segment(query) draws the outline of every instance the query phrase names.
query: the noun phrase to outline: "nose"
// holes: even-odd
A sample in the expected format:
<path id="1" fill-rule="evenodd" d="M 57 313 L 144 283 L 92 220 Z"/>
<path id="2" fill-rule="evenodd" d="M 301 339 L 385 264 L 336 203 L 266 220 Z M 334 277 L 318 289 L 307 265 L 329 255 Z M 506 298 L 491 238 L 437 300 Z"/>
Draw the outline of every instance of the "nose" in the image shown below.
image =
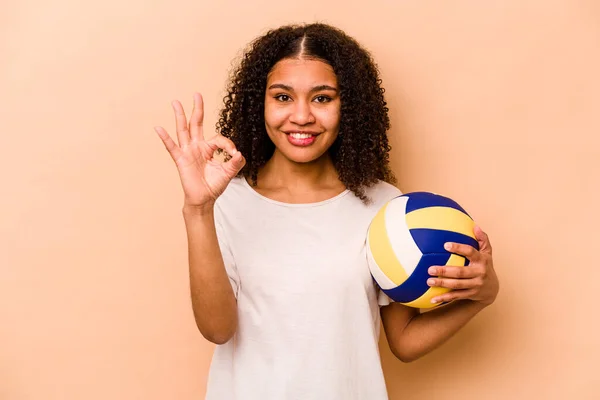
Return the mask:
<path id="1" fill-rule="evenodd" d="M 304 101 L 295 101 L 289 120 L 293 123 L 299 125 L 305 125 L 310 124 L 315 122 L 315 118 L 313 114 L 311 109 L 310 104 Z"/>

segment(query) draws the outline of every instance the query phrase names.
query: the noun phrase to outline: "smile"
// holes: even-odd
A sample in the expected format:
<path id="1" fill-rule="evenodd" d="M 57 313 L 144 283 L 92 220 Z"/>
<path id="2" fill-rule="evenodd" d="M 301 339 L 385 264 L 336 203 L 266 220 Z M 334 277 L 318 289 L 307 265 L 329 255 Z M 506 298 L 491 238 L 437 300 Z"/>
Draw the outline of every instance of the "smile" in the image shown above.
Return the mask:
<path id="1" fill-rule="evenodd" d="M 291 136 L 296 139 L 304 139 L 312 137 L 313 135 L 309 133 L 290 133 L 290 137 Z"/>
<path id="2" fill-rule="evenodd" d="M 305 147 L 310 145 L 314 143 L 319 133 L 313 132 L 285 132 L 288 139 L 289 143 L 295 146 L 301 147 Z"/>

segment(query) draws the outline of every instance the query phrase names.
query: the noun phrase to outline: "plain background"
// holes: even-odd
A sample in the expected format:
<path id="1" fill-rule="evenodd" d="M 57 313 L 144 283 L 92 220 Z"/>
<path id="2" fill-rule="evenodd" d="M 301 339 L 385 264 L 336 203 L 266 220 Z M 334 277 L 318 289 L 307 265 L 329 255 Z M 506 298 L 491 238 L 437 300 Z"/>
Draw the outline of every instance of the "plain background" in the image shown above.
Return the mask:
<path id="1" fill-rule="evenodd" d="M 382 338 L 381 351 L 391 399 L 600 399 L 599 378 L 593 371 L 599 358 L 597 234 L 600 172 L 600 2 L 591 0 L 421 1 L 188 1 L 140 1 L 8 0 L 0 4 L 0 172 L 0 400 L 201 399 L 213 346 L 204 340 L 195 328 L 189 300 L 185 236 L 180 209 L 182 198 L 176 170 L 152 127 L 161 124 L 173 133 L 171 99 L 180 99 L 189 111 L 194 90 L 205 94 L 207 133 L 212 134 L 231 64 L 249 40 L 284 23 L 322 21 L 339 26 L 370 50 L 379 64 L 391 113 L 392 164 L 402 191 L 431 190 L 455 198 L 491 236 L 501 288 L 498 300 L 437 351 L 411 364 L 396 361 Z"/>

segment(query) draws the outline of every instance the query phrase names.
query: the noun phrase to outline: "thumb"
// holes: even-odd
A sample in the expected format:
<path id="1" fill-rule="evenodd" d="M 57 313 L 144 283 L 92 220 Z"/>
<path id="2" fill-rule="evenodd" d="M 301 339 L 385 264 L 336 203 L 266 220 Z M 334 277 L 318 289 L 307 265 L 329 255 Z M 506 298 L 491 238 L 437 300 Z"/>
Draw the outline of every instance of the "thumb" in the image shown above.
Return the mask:
<path id="1" fill-rule="evenodd" d="M 233 157 L 225 163 L 224 166 L 231 176 L 236 176 L 239 171 L 243 168 L 246 163 L 246 161 L 241 152 L 237 151 L 231 156 Z"/>
<path id="2" fill-rule="evenodd" d="M 488 235 L 477 225 L 474 228 L 474 233 L 477 240 L 479 244 L 480 250 L 486 252 L 491 253 L 491 244 L 490 244 Z"/>

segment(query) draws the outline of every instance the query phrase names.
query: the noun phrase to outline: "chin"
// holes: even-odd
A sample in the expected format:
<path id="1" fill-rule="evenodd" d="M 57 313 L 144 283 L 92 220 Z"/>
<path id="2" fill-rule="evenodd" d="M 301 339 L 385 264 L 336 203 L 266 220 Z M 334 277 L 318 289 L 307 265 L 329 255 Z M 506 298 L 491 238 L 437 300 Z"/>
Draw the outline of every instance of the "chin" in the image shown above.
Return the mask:
<path id="1" fill-rule="evenodd" d="M 295 163 L 302 164 L 306 164 L 314 162 L 318 160 L 327 155 L 327 149 L 321 151 L 314 149 L 279 149 L 280 152 L 289 160 Z"/>

